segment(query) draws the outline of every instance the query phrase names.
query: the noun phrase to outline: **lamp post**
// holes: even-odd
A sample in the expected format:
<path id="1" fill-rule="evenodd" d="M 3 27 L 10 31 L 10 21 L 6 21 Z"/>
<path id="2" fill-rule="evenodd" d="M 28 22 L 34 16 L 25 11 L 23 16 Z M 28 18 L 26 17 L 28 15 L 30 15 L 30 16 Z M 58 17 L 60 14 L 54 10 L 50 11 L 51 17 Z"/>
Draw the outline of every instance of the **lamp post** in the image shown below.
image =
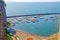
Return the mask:
<path id="1" fill-rule="evenodd" d="M 5 28 L 6 16 L 5 8 L 5 4 L 3 0 L 0 0 L 0 40 L 7 40 L 6 37 L 5 32 Z"/>

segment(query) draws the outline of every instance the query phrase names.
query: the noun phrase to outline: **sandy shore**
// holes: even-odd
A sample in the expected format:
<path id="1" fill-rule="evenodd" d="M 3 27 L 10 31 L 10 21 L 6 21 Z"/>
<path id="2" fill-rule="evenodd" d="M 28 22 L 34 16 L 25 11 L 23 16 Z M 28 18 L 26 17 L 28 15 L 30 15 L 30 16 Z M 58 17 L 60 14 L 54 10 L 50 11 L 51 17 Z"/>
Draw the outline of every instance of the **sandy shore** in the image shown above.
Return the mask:
<path id="1" fill-rule="evenodd" d="M 58 40 L 60 40 L 60 31 L 58 34 Z"/>
<path id="2" fill-rule="evenodd" d="M 32 38 L 34 40 L 46 40 L 46 38 L 45 37 L 41 37 L 39 36 L 33 35 L 29 33 L 24 32 L 16 30 L 16 34 L 19 38 L 21 40 L 29 40 L 27 39 Z M 12 40 L 17 40 L 15 38 Z"/>
<path id="3" fill-rule="evenodd" d="M 32 38 L 34 40 L 60 40 L 60 39 L 57 38 L 60 37 L 60 35 L 59 37 L 60 33 L 57 33 L 48 37 L 43 37 L 35 35 L 33 35 L 29 33 L 24 32 L 16 30 L 16 34 L 19 38 L 21 40 L 28 40 L 28 38 Z M 14 37 L 13 40 L 16 40 Z"/>

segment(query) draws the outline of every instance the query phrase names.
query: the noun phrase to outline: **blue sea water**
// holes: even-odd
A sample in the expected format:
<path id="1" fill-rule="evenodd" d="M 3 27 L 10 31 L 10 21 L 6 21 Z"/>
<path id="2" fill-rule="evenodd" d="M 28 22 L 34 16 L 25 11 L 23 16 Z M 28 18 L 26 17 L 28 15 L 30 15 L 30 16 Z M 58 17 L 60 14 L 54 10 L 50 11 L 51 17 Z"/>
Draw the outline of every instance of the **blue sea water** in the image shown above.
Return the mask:
<path id="1" fill-rule="evenodd" d="M 7 1 L 6 5 L 7 4 L 6 8 L 7 14 L 7 16 L 20 15 L 32 14 L 36 14 L 47 13 L 60 13 L 60 2 L 39 2 L 41 3 L 37 2 L 19 2 L 21 3 L 17 2 L 10 2 L 8 3 Z"/>
<path id="2" fill-rule="evenodd" d="M 59 6 L 60 2 L 39 2 L 41 3 L 37 2 L 19 2 L 21 3 L 17 2 L 12 2 L 14 3 L 11 2 L 9 3 L 5 3 L 7 4 L 6 11 L 7 14 L 5 15 L 10 16 L 23 15 L 37 14 L 48 13 L 60 13 L 60 4 Z M 59 28 L 58 30 L 58 25 L 57 20 L 58 22 L 57 18 L 55 21 L 48 20 L 50 21 L 46 21 L 42 19 L 40 19 L 39 22 L 31 23 L 33 22 L 29 23 L 22 23 L 18 21 L 17 20 L 18 24 L 17 24 L 12 28 L 14 28 L 27 32 L 29 32 L 36 35 L 47 36 L 51 35 L 58 32 Z"/>

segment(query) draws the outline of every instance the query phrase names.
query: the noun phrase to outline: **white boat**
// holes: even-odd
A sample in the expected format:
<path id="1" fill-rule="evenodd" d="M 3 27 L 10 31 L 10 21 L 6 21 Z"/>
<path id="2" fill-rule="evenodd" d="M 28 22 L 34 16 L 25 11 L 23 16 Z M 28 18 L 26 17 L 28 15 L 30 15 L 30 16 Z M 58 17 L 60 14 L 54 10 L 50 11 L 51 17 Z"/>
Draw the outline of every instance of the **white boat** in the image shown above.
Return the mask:
<path id="1" fill-rule="evenodd" d="M 23 20 L 23 17 L 16 17 L 16 20 L 21 21 Z"/>
<path id="2" fill-rule="evenodd" d="M 17 23 L 18 22 L 13 19 L 15 18 L 9 18 L 8 21 L 14 24 L 15 24 Z"/>
<path id="3" fill-rule="evenodd" d="M 25 19 L 20 22 L 24 23 L 29 23 L 29 21 Z"/>

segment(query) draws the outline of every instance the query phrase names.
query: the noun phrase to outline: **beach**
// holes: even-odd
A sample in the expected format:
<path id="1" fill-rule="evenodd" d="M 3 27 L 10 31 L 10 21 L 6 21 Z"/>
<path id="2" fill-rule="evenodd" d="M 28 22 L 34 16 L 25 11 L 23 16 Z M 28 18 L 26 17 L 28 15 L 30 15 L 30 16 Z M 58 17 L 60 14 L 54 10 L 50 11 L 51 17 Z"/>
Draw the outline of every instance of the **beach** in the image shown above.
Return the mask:
<path id="1" fill-rule="evenodd" d="M 60 34 L 58 33 L 55 34 L 48 37 L 43 37 L 31 34 L 32 33 L 23 32 L 19 30 L 16 30 L 16 34 L 18 38 L 18 40 L 59 40 L 60 35 L 59 37 Z M 17 40 L 14 38 L 13 36 L 13 40 Z"/>
<path id="2" fill-rule="evenodd" d="M 16 30 L 16 34 L 19 38 L 19 40 L 29 40 L 30 37 L 30 40 L 32 39 L 33 40 L 46 40 L 46 38 L 44 37 L 42 37 L 35 35 L 29 33 L 23 32 L 19 30 Z M 13 36 L 13 40 L 17 40 L 14 38 Z"/>

